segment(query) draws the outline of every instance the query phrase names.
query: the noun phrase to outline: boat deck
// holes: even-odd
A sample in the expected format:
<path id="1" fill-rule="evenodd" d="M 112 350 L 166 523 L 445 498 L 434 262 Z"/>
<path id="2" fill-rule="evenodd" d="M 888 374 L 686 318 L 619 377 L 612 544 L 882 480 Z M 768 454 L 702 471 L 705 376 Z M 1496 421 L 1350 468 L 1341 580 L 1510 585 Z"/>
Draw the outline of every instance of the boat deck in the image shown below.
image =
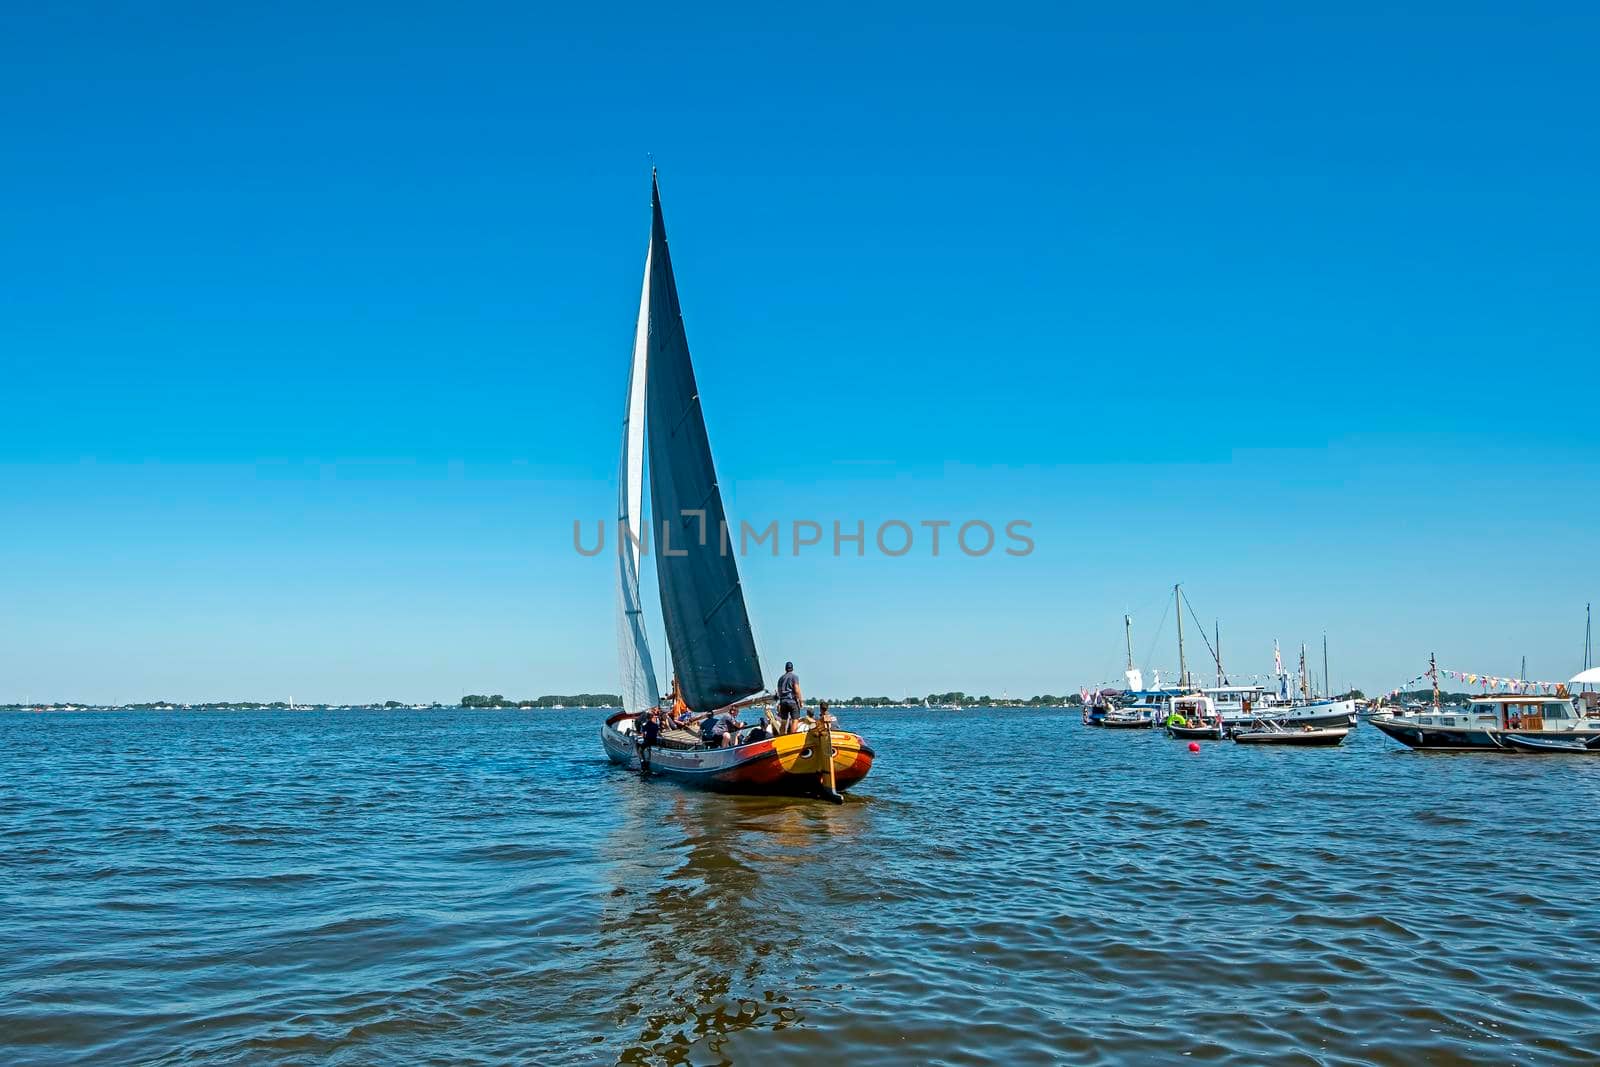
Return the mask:
<path id="1" fill-rule="evenodd" d="M 694 732 L 687 729 L 674 729 L 664 730 L 660 733 L 658 744 L 662 747 L 681 749 L 690 749 L 705 746 L 700 737 Z"/>

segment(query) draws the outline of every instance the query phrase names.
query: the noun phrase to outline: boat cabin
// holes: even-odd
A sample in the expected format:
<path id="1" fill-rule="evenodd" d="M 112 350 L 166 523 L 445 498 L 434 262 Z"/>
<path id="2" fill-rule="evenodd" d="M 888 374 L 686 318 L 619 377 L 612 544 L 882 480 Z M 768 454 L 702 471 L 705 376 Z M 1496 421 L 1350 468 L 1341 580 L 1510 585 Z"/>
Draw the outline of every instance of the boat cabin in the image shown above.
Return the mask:
<path id="1" fill-rule="evenodd" d="M 1441 708 L 1436 713 L 1431 707 L 1415 714 L 1417 725 L 1521 731 L 1570 731 L 1576 728 L 1580 718 L 1570 699 L 1526 694 L 1485 695 L 1473 698 L 1466 709 Z"/>
<path id="2" fill-rule="evenodd" d="M 1164 708 L 1169 698 L 1180 694 L 1184 691 L 1177 688 L 1158 688 L 1160 689 L 1132 690 L 1123 692 L 1118 702 L 1122 708 L 1134 707 L 1153 710 Z"/>
<path id="3" fill-rule="evenodd" d="M 1172 697 L 1168 704 L 1168 720 L 1176 716 L 1186 723 L 1197 725 L 1207 725 L 1215 722 L 1218 718 L 1217 704 L 1210 696 L 1201 693 Z"/>
<path id="4" fill-rule="evenodd" d="M 1217 706 L 1225 711 L 1237 711 L 1248 713 L 1279 703 L 1277 695 L 1261 685 L 1232 685 L 1206 688 L 1200 691 L 1212 699 Z"/>

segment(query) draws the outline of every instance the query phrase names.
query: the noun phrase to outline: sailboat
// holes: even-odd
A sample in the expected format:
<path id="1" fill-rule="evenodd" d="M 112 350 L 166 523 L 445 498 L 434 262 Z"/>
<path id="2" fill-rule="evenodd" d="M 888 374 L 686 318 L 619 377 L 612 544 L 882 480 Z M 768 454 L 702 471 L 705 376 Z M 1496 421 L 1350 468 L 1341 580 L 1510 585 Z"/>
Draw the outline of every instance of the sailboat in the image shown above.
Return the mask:
<path id="1" fill-rule="evenodd" d="M 647 638 L 638 563 L 650 539 L 641 536 L 646 458 L 660 602 L 675 683 L 671 700 L 696 714 L 762 708 L 774 699 L 767 693 L 714 466 L 670 261 L 657 179 L 652 169 L 652 221 L 625 404 L 619 477 L 618 568 L 618 631 L 623 710 L 607 719 L 600 732 L 605 751 L 614 762 L 687 784 L 720 791 L 825 796 L 836 801 L 869 772 L 875 753 L 858 735 L 833 728 L 829 715 L 806 716 L 798 731 L 728 747 L 712 747 L 686 729 L 663 730 L 655 744 L 643 745 L 638 727 L 651 707 L 662 706 Z"/>

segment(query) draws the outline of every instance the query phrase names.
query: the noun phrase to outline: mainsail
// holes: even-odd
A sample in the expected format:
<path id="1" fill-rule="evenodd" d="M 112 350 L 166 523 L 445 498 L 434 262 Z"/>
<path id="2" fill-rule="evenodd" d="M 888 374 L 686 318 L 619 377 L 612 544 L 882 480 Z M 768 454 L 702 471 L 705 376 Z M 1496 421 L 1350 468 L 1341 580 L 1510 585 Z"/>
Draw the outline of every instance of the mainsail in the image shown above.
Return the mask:
<path id="1" fill-rule="evenodd" d="M 653 535 L 661 603 L 672 663 L 685 702 L 696 712 L 720 707 L 763 690 L 763 680 L 734 554 L 712 459 L 668 251 L 658 187 L 652 177 L 652 232 L 643 305 L 647 308 L 645 400 Z"/>
<path id="2" fill-rule="evenodd" d="M 646 382 L 648 367 L 648 332 L 651 284 L 651 260 L 648 251 L 635 337 L 623 425 L 620 468 L 617 541 L 618 557 L 618 635 L 622 703 L 626 711 L 636 713 L 656 704 L 659 692 L 647 639 L 640 591 L 639 558 L 641 539 L 647 538 L 642 512 Z"/>

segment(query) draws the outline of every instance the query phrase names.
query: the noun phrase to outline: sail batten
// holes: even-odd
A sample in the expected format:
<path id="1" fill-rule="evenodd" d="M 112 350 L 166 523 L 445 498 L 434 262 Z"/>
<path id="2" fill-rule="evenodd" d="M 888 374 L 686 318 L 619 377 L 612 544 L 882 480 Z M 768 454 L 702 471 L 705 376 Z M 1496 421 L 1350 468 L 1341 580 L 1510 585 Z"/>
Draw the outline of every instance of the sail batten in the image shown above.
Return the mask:
<path id="1" fill-rule="evenodd" d="M 700 537 L 683 537 L 683 545 L 662 545 L 655 565 L 672 665 L 686 703 L 697 712 L 723 706 L 763 690 L 762 675 L 736 561 L 725 545 L 726 516 L 714 467 L 670 261 L 658 189 L 652 181 L 652 233 L 648 267 L 646 434 L 652 515 L 664 533 L 675 518 L 681 531 L 698 522 Z"/>

